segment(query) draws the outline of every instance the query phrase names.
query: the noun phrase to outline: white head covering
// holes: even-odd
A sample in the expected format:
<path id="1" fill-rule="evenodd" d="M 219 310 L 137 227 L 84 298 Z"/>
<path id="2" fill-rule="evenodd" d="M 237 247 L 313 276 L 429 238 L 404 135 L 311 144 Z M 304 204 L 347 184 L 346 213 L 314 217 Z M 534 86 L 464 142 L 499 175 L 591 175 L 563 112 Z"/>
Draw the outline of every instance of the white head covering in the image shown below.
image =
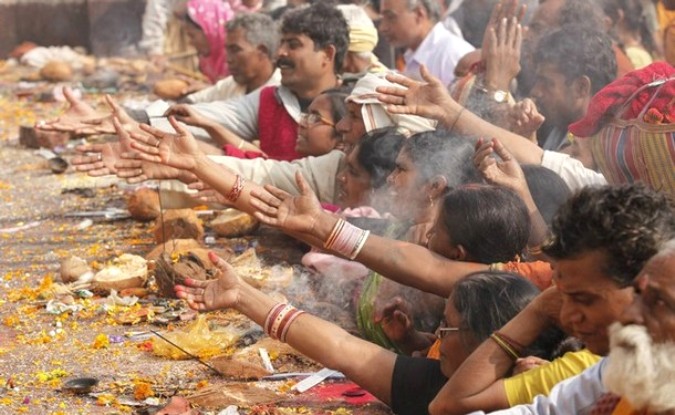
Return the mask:
<path id="1" fill-rule="evenodd" d="M 435 130 L 437 121 L 418 116 L 402 114 L 394 114 L 387 112 L 384 106 L 377 98 L 376 88 L 382 86 L 390 86 L 401 87 L 388 81 L 384 77 L 369 73 L 363 76 L 355 85 L 351 94 L 346 98 L 346 102 L 352 102 L 363 105 L 361 111 L 366 129 L 369 132 L 376 129 L 393 126 L 397 127 L 402 134 L 408 136 L 427 131 Z"/>

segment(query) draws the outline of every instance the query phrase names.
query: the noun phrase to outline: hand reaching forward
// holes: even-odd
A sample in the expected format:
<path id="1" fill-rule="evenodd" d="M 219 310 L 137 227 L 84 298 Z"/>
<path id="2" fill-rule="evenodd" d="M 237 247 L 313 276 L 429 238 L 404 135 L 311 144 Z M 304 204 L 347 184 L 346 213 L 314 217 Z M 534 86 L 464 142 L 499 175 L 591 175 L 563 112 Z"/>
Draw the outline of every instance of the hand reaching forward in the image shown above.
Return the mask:
<path id="1" fill-rule="evenodd" d="M 165 114 L 165 116 L 173 116 L 179 121 L 189 125 L 204 128 L 215 122 L 203 116 L 190 105 L 186 104 L 177 104 L 169 108 Z"/>
<path id="2" fill-rule="evenodd" d="M 476 145 L 476 149 L 473 160 L 474 164 L 485 180 L 492 184 L 505 187 L 515 191 L 519 194 L 529 190 L 522 169 L 519 164 L 511 154 L 506 149 L 499 140 L 495 139 L 486 142 L 480 138 Z M 495 153 L 501 160 L 494 158 Z"/>
<path id="3" fill-rule="evenodd" d="M 446 108 L 456 103 L 451 97 L 446 88 L 439 79 L 431 75 L 427 69 L 425 65 L 421 65 L 420 73 L 425 82 L 419 82 L 399 74 L 388 74 L 386 77 L 389 81 L 402 86 L 403 88 L 393 86 L 379 87 L 375 90 L 379 93 L 378 98 L 382 103 L 386 104 L 386 110 L 395 114 L 409 114 L 416 115 L 440 121 L 443 121 L 446 116 Z"/>
<path id="4" fill-rule="evenodd" d="M 536 132 L 545 121 L 545 117 L 539 113 L 535 104 L 531 99 L 527 98 L 515 104 L 511 109 L 509 114 L 510 130 L 514 133 L 527 138 L 537 144 Z"/>
<path id="5" fill-rule="evenodd" d="M 270 185 L 265 186 L 266 193 L 256 189 L 251 191 L 250 204 L 258 210 L 254 215 L 260 222 L 291 232 L 312 233 L 315 229 L 317 219 L 323 212 L 319 200 L 308 185 L 300 172 L 296 172 L 295 178 L 300 191 L 300 196 L 293 196 L 288 193 Z"/>
<path id="6" fill-rule="evenodd" d="M 198 311 L 207 311 L 237 307 L 239 296 L 239 291 L 238 291 L 240 280 L 234 270 L 226 261 L 219 257 L 214 252 L 209 252 L 209 258 L 219 269 L 219 273 L 218 278 L 206 281 L 195 280 L 190 278 L 185 277 L 185 285 L 177 285 L 174 287 L 177 297 L 186 300 L 191 308 Z"/>
<path id="7" fill-rule="evenodd" d="M 120 123 L 116 116 L 113 116 L 112 123 L 119 140 L 118 142 L 105 143 L 101 144 L 85 144 L 77 146 L 75 150 L 83 155 L 74 157 L 72 162 L 77 171 L 85 172 L 92 177 L 102 176 L 117 173 L 116 166 L 120 159 L 122 153 L 131 151 L 131 141 L 128 130 L 134 128 L 134 125 Z"/>
<path id="8" fill-rule="evenodd" d="M 132 133 L 130 136 L 132 140 L 131 147 L 138 151 L 138 157 L 143 160 L 151 162 L 164 164 L 176 168 L 191 171 L 197 167 L 199 158 L 204 154 L 199 148 L 193 135 L 185 128 L 172 116 L 168 120 L 177 134 L 168 133 L 147 125 L 142 125 L 141 128 L 145 134 Z"/>

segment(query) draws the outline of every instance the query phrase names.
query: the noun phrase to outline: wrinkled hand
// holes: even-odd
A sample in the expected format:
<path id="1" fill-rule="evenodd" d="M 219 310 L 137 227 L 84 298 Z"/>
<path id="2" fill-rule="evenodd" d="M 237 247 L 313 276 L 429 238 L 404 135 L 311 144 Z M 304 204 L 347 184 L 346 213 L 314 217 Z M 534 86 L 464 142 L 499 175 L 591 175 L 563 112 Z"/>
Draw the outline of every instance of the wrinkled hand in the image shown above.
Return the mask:
<path id="1" fill-rule="evenodd" d="M 505 187 L 515 191 L 519 194 L 529 191 L 523 171 L 519 164 L 511 154 L 496 138 L 486 142 L 480 138 L 476 145 L 476 149 L 473 160 L 474 164 L 485 180 L 492 184 Z M 495 153 L 501 160 L 494 157 Z"/>
<path id="2" fill-rule="evenodd" d="M 483 60 L 485 64 L 485 86 L 491 90 L 498 90 L 509 91 L 512 80 L 520 73 L 520 62 L 522 42 L 522 27 L 515 16 L 510 18 L 505 17 L 500 20 L 496 27 L 490 27 L 486 33 L 487 43 L 483 52 Z"/>
<path id="3" fill-rule="evenodd" d="M 177 104 L 169 108 L 164 115 L 167 116 L 174 116 L 179 121 L 189 125 L 204 128 L 214 123 L 214 121 L 203 116 L 190 105 L 186 104 Z"/>
<path id="4" fill-rule="evenodd" d="M 205 155 L 199 148 L 193 135 L 185 128 L 171 115 L 169 121 L 176 133 L 168 133 L 147 125 L 141 125 L 141 129 L 145 134 L 135 133 L 130 134 L 131 142 L 131 147 L 138 151 L 138 158 L 151 162 L 164 164 L 171 167 L 191 171 L 197 167 L 199 158 Z"/>
<path id="5" fill-rule="evenodd" d="M 510 111 L 509 116 L 510 130 L 514 133 L 527 138 L 531 141 L 537 143 L 536 133 L 537 131 L 545 121 L 545 117 L 539 113 L 535 104 L 531 99 L 527 98 L 513 105 Z"/>
<path id="6" fill-rule="evenodd" d="M 403 88 L 391 86 L 392 87 L 379 87 L 375 90 L 379 93 L 378 98 L 383 104 L 386 104 L 386 110 L 394 114 L 409 114 L 416 115 L 436 120 L 441 121 L 446 117 L 446 108 L 456 103 L 449 94 L 445 85 L 437 78 L 431 75 L 427 69 L 426 66 L 422 65 L 420 72 L 424 82 L 420 82 L 398 74 L 388 74 L 386 77 L 389 81 L 402 86 Z"/>
<path id="7" fill-rule="evenodd" d="M 406 301 L 399 296 L 396 296 L 387 303 L 377 314 L 374 319 L 376 323 L 380 324 L 384 332 L 390 340 L 396 343 L 403 343 L 414 335 L 415 329 L 409 315 L 409 307 Z"/>
<path id="8" fill-rule="evenodd" d="M 544 359 L 534 356 L 528 356 L 526 357 L 517 359 L 513 368 L 512 372 L 512 376 L 528 371 L 540 366 L 550 363 L 550 362 Z"/>
<path id="9" fill-rule="evenodd" d="M 232 267 L 224 260 L 212 252 L 209 252 L 209 257 L 214 264 L 218 267 L 219 275 L 217 279 L 205 281 L 195 280 L 185 276 L 185 285 L 176 285 L 174 289 L 178 298 L 187 300 L 189 306 L 193 309 L 199 311 L 208 311 L 236 307 L 238 301 L 239 295 L 238 291 L 240 280 Z"/>
<path id="10" fill-rule="evenodd" d="M 314 230 L 317 217 L 323 213 L 320 203 L 317 197 L 308 185 L 300 172 L 296 172 L 296 182 L 300 191 L 300 196 L 293 196 L 288 193 L 270 185 L 265 186 L 266 193 L 256 189 L 251 191 L 250 204 L 258 210 L 253 214 L 260 222 L 291 232 L 310 233 Z"/>

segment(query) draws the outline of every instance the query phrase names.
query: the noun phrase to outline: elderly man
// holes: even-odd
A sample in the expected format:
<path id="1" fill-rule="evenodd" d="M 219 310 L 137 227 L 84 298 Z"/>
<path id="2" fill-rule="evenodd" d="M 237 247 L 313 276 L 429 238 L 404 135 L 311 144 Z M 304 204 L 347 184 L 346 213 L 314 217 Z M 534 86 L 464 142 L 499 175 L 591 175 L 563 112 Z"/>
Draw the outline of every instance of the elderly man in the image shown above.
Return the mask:
<path id="1" fill-rule="evenodd" d="M 343 68 L 346 77 L 359 77 L 366 73 L 376 73 L 388 71 L 386 67 L 380 63 L 378 59 L 373 52 L 378 42 L 378 33 L 373 22 L 366 12 L 363 7 L 352 4 L 337 5 L 337 7 L 343 14 L 349 27 L 349 33 L 350 41 Z"/>
<path id="2" fill-rule="evenodd" d="M 276 24 L 268 15 L 257 13 L 248 13 L 239 15 L 226 23 L 227 36 L 225 43 L 227 54 L 227 63 L 231 75 L 219 81 L 214 85 L 192 94 L 187 97 L 187 101 L 191 103 L 202 103 L 230 99 L 240 97 L 266 86 L 279 85 L 281 78 L 280 71 L 276 69 L 274 60 L 277 52 L 278 44 L 278 37 L 274 29 Z"/>
<path id="3" fill-rule="evenodd" d="M 556 286 L 543 293 L 497 333 L 496 339 L 491 339 L 482 344 L 453 376 L 430 405 L 430 413 L 465 413 L 477 409 L 495 409 L 509 406 L 513 399 L 523 393 L 529 377 L 530 387 L 546 388 L 549 377 L 524 374 L 519 381 L 507 386 L 503 378 L 515 363 L 506 352 L 509 347 L 516 354 L 521 346 L 531 343 L 542 330 L 552 324 L 560 324 L 583 342 L 590 351 L 599 355 L 606 355 L 610 350 L 609 325 L 619 320 L 634 300 L 634 285 L 641 270 L 662 244 L 675 236 L 675 204 L 663 194 L 657 193 L 642 186 L 585 188 L 574 196 L 561 208 L 552 225 L 552 241 L 543 251 L 553 260 L 556 270 L 555 278 Z M 514 407 L 502 412 L 512 414 L 540 414 L 561 413 L 588 414 L 605 391 L 601 380 L 607 361 L 603 360 L 598 364 L 550 389 L 550 395 L 539 395 L 531 405 Z M 507 339 L 508 347 L 501 343 L 499 339 Z"/>
<path id="4" fill-rule="evenodd" d="M 675 411 L 675 367 L 672 360 L 675 355 L 675 268 L 675 239 L 671 239 L 662 248 L 645 266 L 634 284 L 637 294 L 632 306 L 628 308 L 619 321 L 610 328 L 610 353 L 603 378 L 603 382 L 609 391 L 615 395 L 616 406 L 613 413 L 624 414 L 637 413 L 660 414 Z"/>
<path id="5" fill-rule="evenodd" d="M 379 28 L 383 36 L 394 46 L 406 49 L 404 56 L 405 64 L 404 73 L 415 78 L 419 78 L 420 65 L 426 65 L 431 74 L 441 79 L 444 85 L 448 85 L 454 80 L 454 70 L 457 63 L 464 55 L 474 50 L 473 46 L 460 37 L 449 32 L 440 21 L 440 8 L 437 0 L 383 0 L 381 4 L 382 19 Z"/>

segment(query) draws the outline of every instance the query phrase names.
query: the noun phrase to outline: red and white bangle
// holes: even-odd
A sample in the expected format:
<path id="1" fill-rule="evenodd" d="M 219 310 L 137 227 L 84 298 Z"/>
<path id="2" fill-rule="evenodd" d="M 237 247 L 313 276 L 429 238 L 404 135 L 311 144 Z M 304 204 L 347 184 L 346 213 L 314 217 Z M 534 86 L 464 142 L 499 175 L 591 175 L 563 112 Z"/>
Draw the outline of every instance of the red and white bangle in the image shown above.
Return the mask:
<path id="1" fill-rule="evenodd" d="M 332 231 L 329 237 L 324 244 L 324 248 L 334 251 L 353 261 L 363 248 L 370 233 L 370 231 L 363 230 L 349 223 L 342 219 L 339 219 Z"/>
<path id="2" fill-rule="evenodd" d="M 266 334 L 275 339 L 285 342 L 287 334 L 291 324 L 304 312 L 288 304 L 283 303 L 279 303 L 272 308 L 266 318 L 263 327 Z"/>
<path id="3" fill-rule="evenodd" d="M 239 198 L 244 187 L 244 180 L 241 175 L 237 174 L 235 178 L 235 181 L 232 188 L 229 193 L 225 196 L 227 200 L 234 204 Z"/>

